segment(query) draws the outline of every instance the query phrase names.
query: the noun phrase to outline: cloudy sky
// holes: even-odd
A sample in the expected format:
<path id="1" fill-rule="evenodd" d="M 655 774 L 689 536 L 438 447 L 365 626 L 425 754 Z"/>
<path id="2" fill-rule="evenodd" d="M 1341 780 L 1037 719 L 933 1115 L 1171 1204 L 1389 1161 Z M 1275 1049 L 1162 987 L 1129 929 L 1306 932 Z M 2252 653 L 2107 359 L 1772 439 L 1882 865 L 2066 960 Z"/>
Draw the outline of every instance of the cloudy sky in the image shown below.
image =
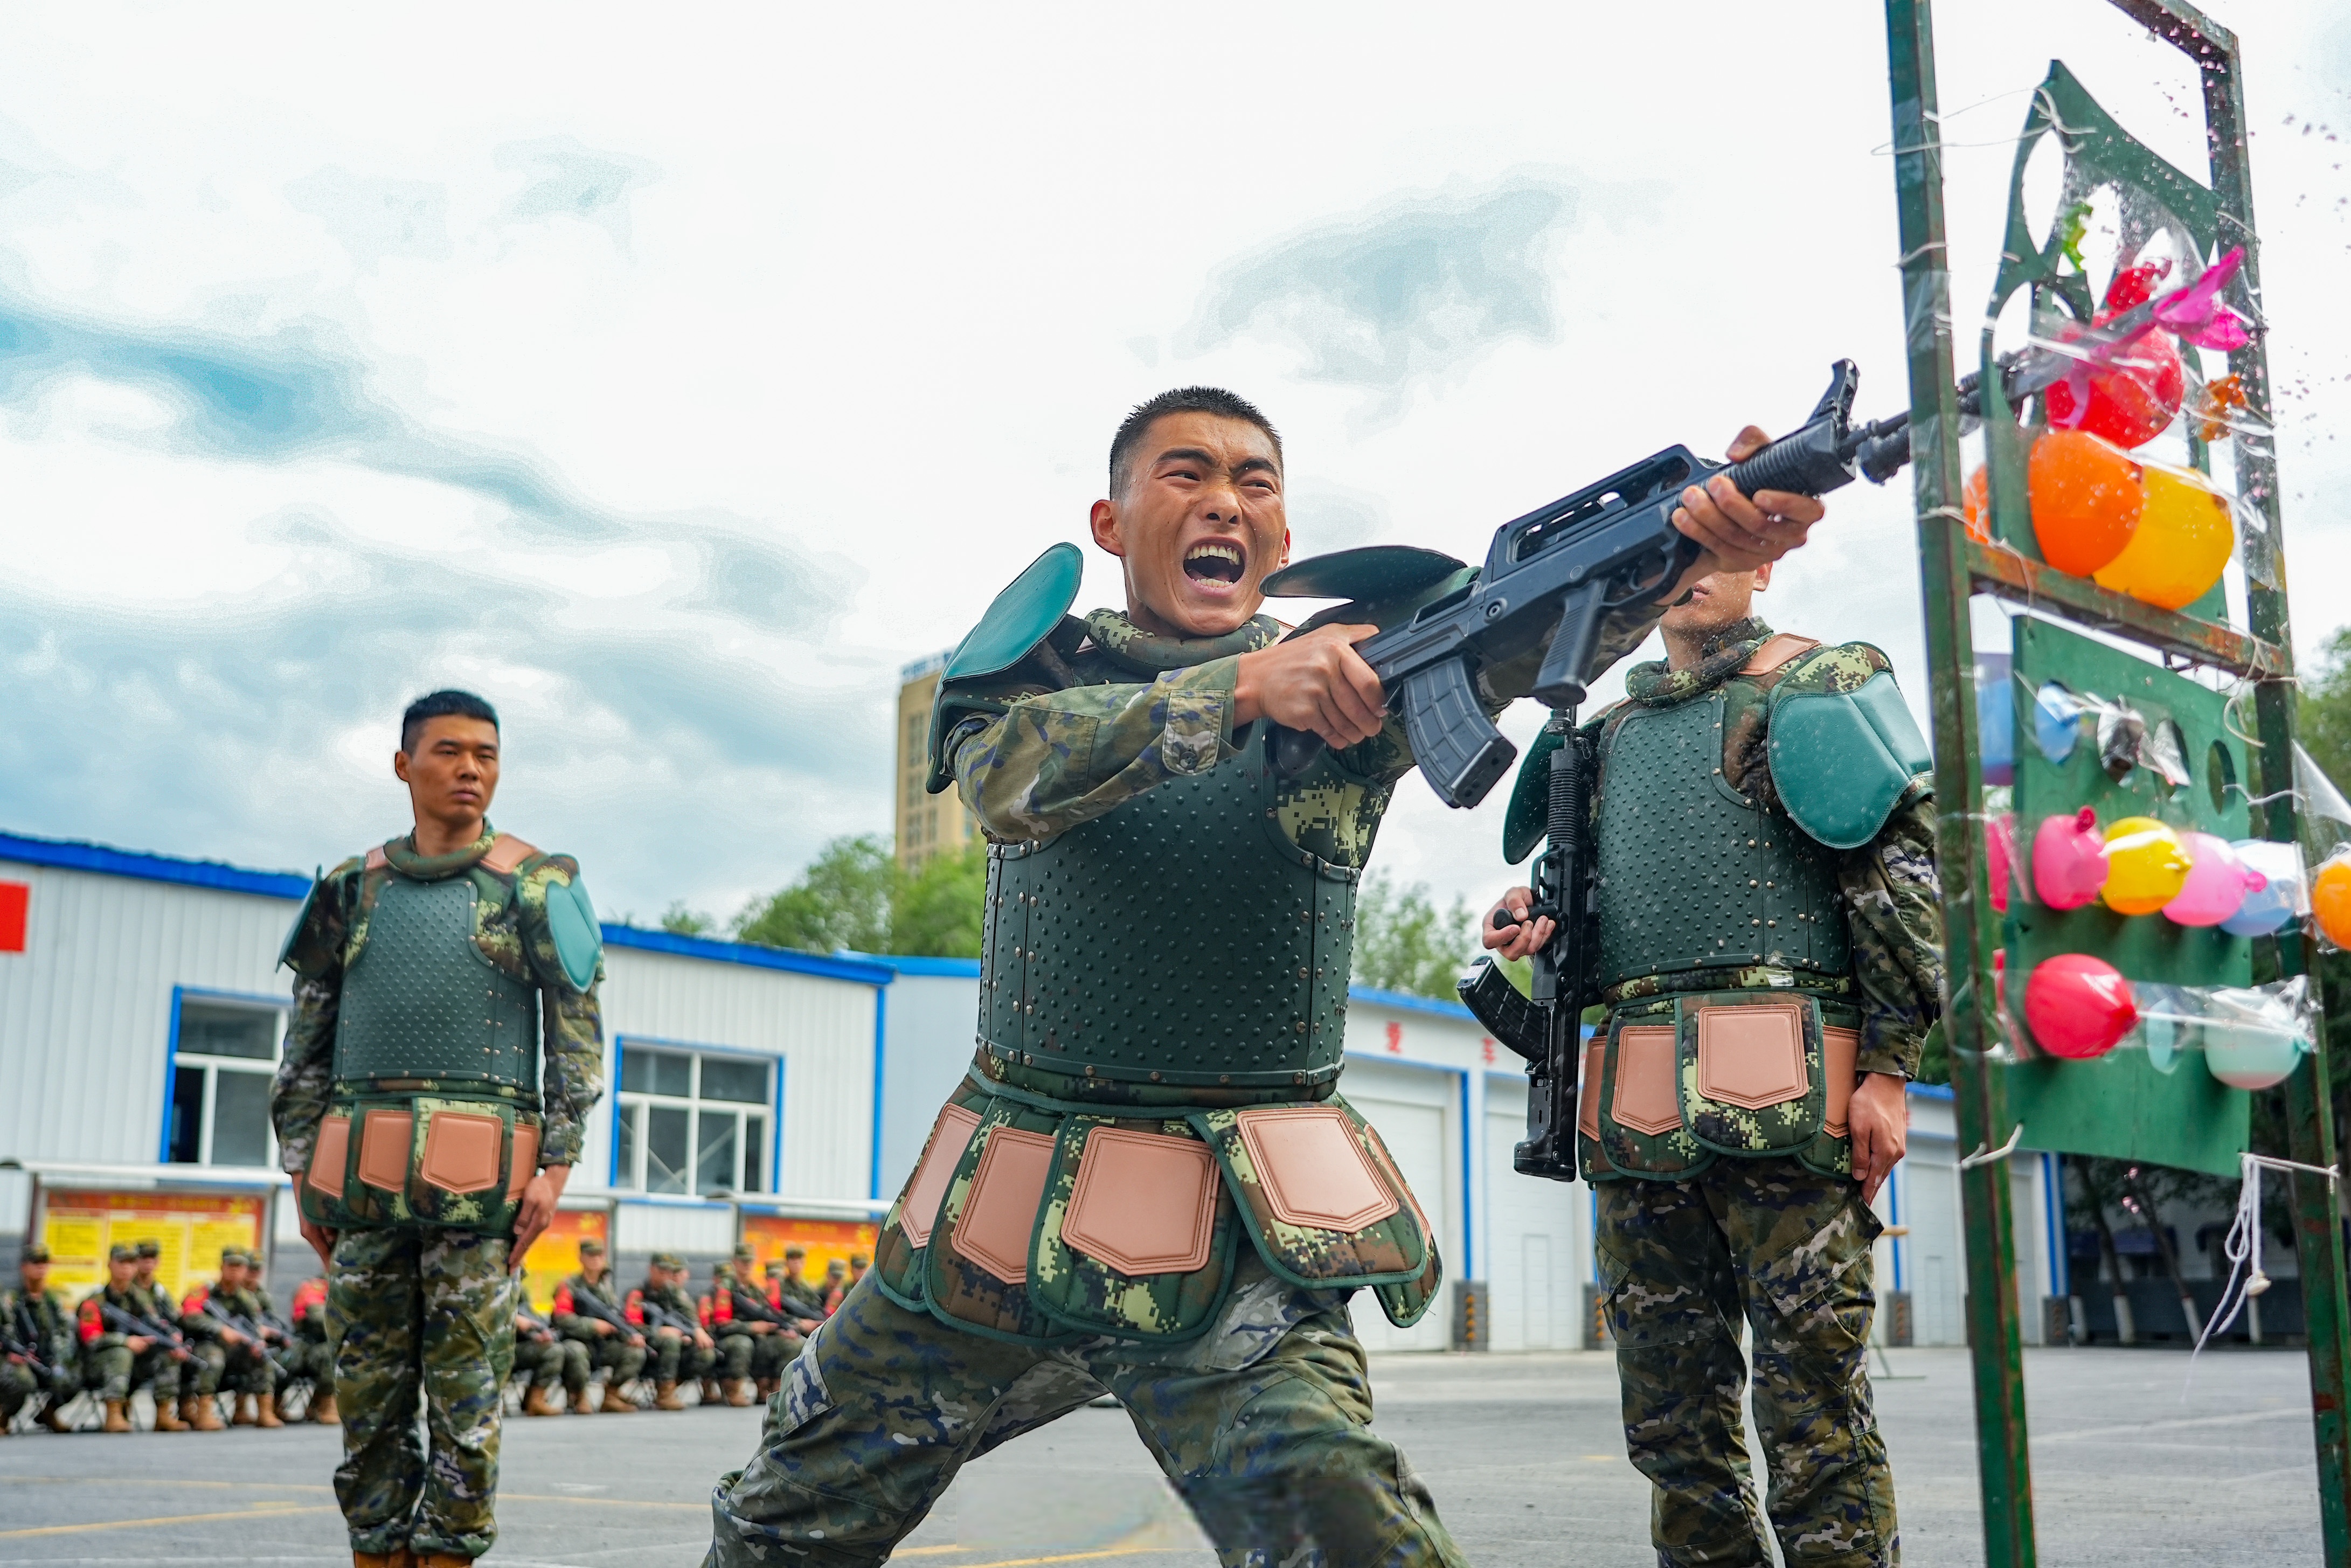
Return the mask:
<path id="1" fill-rule="evenodd" d="M 482 690 L 507 716 L 501 823 L 582 857 L 602 908 L 650 919 L 675 898 L 724 915 L 789 879 L 831 834 L 888 829 L 892 699 L 899 666 L 955 642 L 999 584 L 1053 539 L 1080 537 L 1122 411 L 1170 383 L 1215 381 L 1259 401 L 1285 431 L 1298 553 L 1386 539 L 1478 555 L 1497 523 L 1671 442 L 1713 451 L 1741 423 L 1799 418 L 1840 354 L 1859 360 L 1869 412 L 1905 402 L 1882 13 L 1866 0 L 1811 0 L 1800 28 L 1777 6 L 631 6 L 191 7 L 78 3 L 13 7 L 0 83 L 0 829 L 287 868 L 329 862 L 405 825 L 388 758 L 403 701 L 443 683 Z M 2350 621 L 2346 426 L 2351 14 L 2317 0 L 2226 6 L 2244 37 L 2301 647 Z M 2203 169 L 2191 71 L 2095 0 L 1980 0 L 1944 17 L 1957 318 L 1973 340 L 2024 92 L 2060 55 L 2122 120 L 2190 170 Z M 1907 485 L 1846 494 L 1766 601 L 1774 622 L 1818 636 L 1877 640 L 1921 686 L 1916 554 Z M 1402 878 L 1480 894 L 1499 877 L 1496 810 L 1449 814 L 1407 784 L 1381 853 Z M 1117 577 L 1097 559 L 1084 602 L 1114 602 Z"/>

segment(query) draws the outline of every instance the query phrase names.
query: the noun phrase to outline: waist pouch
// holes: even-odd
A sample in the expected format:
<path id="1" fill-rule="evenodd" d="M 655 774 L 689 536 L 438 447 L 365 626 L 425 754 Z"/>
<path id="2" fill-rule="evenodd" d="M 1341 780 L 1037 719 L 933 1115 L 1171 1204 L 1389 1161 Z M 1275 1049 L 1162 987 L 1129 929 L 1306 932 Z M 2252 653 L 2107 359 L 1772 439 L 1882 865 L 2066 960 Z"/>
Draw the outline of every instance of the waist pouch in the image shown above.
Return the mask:
<path id="1" fill-rule="evenodd" d="M 362 1091 L 336 1094 L 320 1126 L 308 1171 L 298 1186 L 302 1217 L 331 1228 L 438 1227 L 510 1237 L 523 1189 L 536 1172 L 542 1118 L 514 1100 L 460 1097 L 441 1090 L 430 1093 Z"/>
<path id="2" fill-rule="evenodd" d="M 1621 1005 L 1587 1046 L 1579 1145 L 1583 1175 L 1599 1181 L 1621 1176 L 1681 1180 L 1700 1173 L 1719 1157 L 1792 1157 L 1819 1175 L 1849 1176 L 1852 1165 L 1846 1113 L 1855 1080 L 1860 1016 L 1856 1009 L 1802 992 L 1743 990 L 1677 994 Z"/>
<path id="3" fill-rule="evenodd" d="M 1390 1321 L 1405 1327 L 1422 1317 L 1437 1294 L 1442 1267 L 1426 1219 L 1376 1134 L 1342 1098 L 1236 1108 L 1131 1107 L 1123 1114 L 967 1078 L 942 1109 L 919 1162 L 885 1219 L 875 1252 L 876 1284 L 896 1302 L 969 1332 L 1021 1343 L 1051 1344 L 1091 1334 L 1169 1343 L 1193 1339 L 1213 1327 L 1231 1291 L 1238 1248 L 1245 1236 L 1278 1279 L 1309 1291 L 1374 1287 Z"/>

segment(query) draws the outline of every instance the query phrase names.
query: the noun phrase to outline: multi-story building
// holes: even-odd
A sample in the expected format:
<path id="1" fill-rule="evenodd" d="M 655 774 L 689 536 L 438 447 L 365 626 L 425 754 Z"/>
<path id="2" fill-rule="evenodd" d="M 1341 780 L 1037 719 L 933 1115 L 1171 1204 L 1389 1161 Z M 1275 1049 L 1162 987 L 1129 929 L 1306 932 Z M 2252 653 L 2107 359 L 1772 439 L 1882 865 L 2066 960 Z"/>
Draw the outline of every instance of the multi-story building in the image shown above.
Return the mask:
<path id="1" fill-rule="evenodd" d="M 898 702 L 896 793 L 893 804 L 894 842 L 898 864 L 911 873 L 941 851 L 954 852 L 979 836 L 977 823 L 953 790 L 934 796 L 925 792 L 928 733 L 932 707 L 946 655 L 943 652 L 904 667 Z"/>

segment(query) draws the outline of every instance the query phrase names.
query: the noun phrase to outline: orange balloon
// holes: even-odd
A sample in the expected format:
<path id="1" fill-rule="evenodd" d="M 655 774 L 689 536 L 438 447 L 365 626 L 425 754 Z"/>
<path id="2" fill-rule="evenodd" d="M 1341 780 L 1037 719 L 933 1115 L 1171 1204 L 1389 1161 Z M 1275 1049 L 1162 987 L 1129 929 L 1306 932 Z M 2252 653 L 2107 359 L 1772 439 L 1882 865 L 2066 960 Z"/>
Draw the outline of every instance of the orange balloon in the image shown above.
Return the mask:
<path id="1" fill-rule="evenodd" d="M 2351 862 L 2336 857 L 2322 867 L 2313 880 L 2311 894 L 2313 911 L 2325 936 L 2337 947 L 2351 948 Z"/>
<path id="2" fill-rule="evenodd" d="M 2232 553 L 2235 537 L 2229 500 L 2199 472 L 2148 465 L 2143 471 L 2144 503 L 2138 525 L 2119 555 L 2094 574 L 2098 584 L 2168 610 L 2179 610 L 2194 601 L 2219 581 Z"/>
<path id="3" fill-rule="evenodd" d="M 2140 465 L 2109 443 L 2081 431 L 2049 430 L 2034 443 L 2028 463 L 2028 494 L 2035 536 L 2044 559 L 2055 569 L 2074 576 L 2089 576 L 2116 559 L 2129 543 L 2139 523 L 2145 502 Z"/>
<path id="4" fill-rule="evenodd" d="M 1980 464 L 1964 484 L 1962 500 L 1965 530 L 1971 538 L 1983 544 L 1991 541 L 1988 488 L 1988 467 Z"/>

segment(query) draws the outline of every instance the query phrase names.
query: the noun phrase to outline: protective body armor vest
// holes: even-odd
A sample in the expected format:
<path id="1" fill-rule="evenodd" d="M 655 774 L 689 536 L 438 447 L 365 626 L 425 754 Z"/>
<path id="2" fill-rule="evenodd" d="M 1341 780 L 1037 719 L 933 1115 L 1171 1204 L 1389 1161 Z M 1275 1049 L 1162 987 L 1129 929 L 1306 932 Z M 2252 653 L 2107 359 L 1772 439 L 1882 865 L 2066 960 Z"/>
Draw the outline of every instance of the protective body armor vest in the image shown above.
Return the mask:
<path id="1" fill-rule="evenodd" d="M 1617 723 L 1602 756 L 1602 790 L 1596 836 L 1600 950 L 1597 980 L 1603 989 L 1637 978 L 1700 969 L 1762 966 L 1841 976 L 1852 968 L 1848 934 L 1830 852 L 1796 828 L 1783 811 L 1735 791 L 1723 775 L 1725 696 L 1719 689 L 1670 706 L 1637 708 Z"/>
<path id="2" fill-rule="evenodd" d="M 352 1084 L 390 1080 L 474 1081 L 519 1090 L 536 1098 L 539 1004 L 537 988 L 495 966 L 475 942 L 476 889 L 470 876 L 460 874 L 427 883 L 395 874 L 385 881 L 369 920 L 365 943 L 343 977 L 333 1068 L 337 1081 Z"/>
<path id="3" fill-rule="evenodd" d="M 1269 741 L 1261 736 L 1242 754 L 1202 775 L 1165 780 L 1096 819 L 1041 843 L 990 846 L 983 950 L 980 1045 L 1018 1064 L 1076 1076 L 1175 1085 L 1268 1087 L 1323 1083 L 1340 1071 L 1358 873 L 1300 848 L 1282 831 Z"/>

